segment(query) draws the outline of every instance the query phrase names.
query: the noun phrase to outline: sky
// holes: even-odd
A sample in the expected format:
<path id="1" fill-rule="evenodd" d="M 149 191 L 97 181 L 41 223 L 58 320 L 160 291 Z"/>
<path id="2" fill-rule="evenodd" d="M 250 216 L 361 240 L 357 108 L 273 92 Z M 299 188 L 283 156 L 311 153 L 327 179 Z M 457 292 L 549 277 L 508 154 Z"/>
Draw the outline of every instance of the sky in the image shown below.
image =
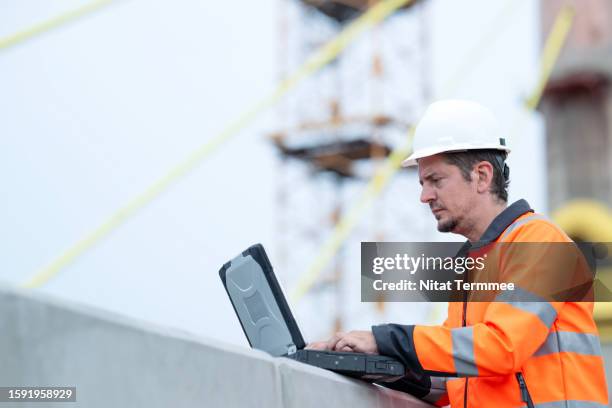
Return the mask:
<path id="1" fill-rule="evenodd" d="M 0 110 L 4 114 L 0 126 L 0 283 L 19 286 L 200 146 L 213 138 L 275 87 L 279 0 L 209 2 L 192 0 L 122 0 L 84 18 L 7 49 L 0 49 Z M 276 128 L 277 114 L 269 109 L 149 205 L 35 291 L 238 345 L 246 343 L 218 277 L 218 267 L 249 245 L 259 241 L 274 248 L 274 188 L 279 176 L 279 158 L 265 135 Z M 542 117 L 524 110 L 523 103 L 537 82 L 540 44 L 538 2 L 429 0 L 428 5 L 431 77 L 434 99 L 469 98 L 490 106 L 507 132 L 512 150 L 509 160 L 512 177 L 510 199 L 526 198 L 536 209 L 546 213 Z M 72 0 L 13 0 L 0 3 L 0 38 L 87 2 Z M 321 323 L 330 316 L 307 301 L 292 305 L 310 340 L 327 332 Z M 412 193 L 404 198 L 407 210 L 423 216 L 416 230 L 406 232 L 406 241 L 426 230 L 431 239 L 450 239 L 435 232 L 433 220 Z M 393 304 L 385 318 L 408 322 L 436 319 L 426 307 Z M 379 316 L 367 313 L 348 322 L 360 327 L 374 323 Z M 296 277 L 285 272 L 281 277 L 286 288 L 295 284 Z M 351 302 L 361 308 L 353 290 Z M 365 222 L 371 222 L 372 213 L 364 214 Z M 270 254 L 273 264 L 277 255 L 272 248 Z"/>

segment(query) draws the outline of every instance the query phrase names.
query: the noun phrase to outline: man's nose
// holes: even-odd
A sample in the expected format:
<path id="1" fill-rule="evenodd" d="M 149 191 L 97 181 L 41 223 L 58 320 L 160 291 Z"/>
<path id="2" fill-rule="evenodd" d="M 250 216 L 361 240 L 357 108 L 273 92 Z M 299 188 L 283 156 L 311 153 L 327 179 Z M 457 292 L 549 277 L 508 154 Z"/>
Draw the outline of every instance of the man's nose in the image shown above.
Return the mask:
<path id="1" fill-rule="evenodd" d="M 420 201 L 423 203 L 429 203 L 429 202 L 434 200 L 435 199 L 435 195 L 432 189 L 426 186 L 423 186 L 422 189 L 420 197 Z"/>

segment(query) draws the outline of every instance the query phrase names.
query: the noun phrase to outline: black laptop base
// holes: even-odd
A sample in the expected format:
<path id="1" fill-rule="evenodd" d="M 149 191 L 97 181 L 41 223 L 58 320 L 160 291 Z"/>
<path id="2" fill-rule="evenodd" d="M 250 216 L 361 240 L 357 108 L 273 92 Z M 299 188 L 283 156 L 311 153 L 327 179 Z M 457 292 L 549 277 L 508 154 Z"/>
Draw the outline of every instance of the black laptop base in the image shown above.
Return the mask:
<path id="1" fill-rule="evenodd" d="M 345 375 L 361 379 L 370 379 L 375 380 L 381 377 L 385 377 L 404 376 L 405 373 L 403 365 L 397 361 L 385 356 L 365 354 L 361 353 L 339 352 L 312 350 L 301 349 L 286 357 L 311 365 L 336 372 Z"/>

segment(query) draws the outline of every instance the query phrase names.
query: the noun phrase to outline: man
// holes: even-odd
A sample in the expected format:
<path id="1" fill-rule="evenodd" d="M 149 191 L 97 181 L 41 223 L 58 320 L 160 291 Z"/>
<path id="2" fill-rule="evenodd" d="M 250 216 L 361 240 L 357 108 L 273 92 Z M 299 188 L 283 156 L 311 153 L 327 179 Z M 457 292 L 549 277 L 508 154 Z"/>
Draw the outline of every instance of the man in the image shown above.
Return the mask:
<path id="1" fill-rule="evenodd" d="M 409 392 L 438 406 L 465 407 L 604 407 L 608 401 L 606 382 L 597 329 L 592 316 L 593 302 L 546 302 L 527 292 L 522 292 L 530 301 L 499 297 L 493 302 L 449 302 L 447 320 L 440 326 L 431 326 L 388 324 L 373 326 L 371 331 L 355 331 L 338 334 L 328 341 L 309 344 L 310 348 L 383 354 L 403 361 L 409 375 L 397 381 L 381 385 Z M 412 154 L 403 163 L 404 167 L 417 165 L 422 190 L 420 200 L 429 206 L 437 222 L 438 230 L 462 235 L 468 239 L 464 248 L 479 247 L 492 243 L 537 242 L 572 242 L 565 233 L 541 215 L 535 214 L 524 199 L 507 206 L 509 171 L 504 158 L 510 152 L 489 109 L 468 101 L 451 100 L 437 102 L 430 106 L 417 126 Z M 537 274 L 538 265 L 524 267 L 527 273 Z"/>

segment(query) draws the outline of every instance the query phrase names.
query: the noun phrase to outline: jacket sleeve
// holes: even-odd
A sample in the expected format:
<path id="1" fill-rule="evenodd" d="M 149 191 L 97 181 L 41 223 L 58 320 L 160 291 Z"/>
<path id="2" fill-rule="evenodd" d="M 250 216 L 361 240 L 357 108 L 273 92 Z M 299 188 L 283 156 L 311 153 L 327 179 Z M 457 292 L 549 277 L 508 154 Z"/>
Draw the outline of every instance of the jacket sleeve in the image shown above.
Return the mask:
<path id="1" fill-rule="evenodd" d="M 399 359 L 418 379 L 428 375 L 466 377 L 507 375 L 520 370 L 525 361 L 532 356 L 545 341 L 559 313 L 564 306 L 564 302 L 548 301 L 529 291 L 533 277 L 553 276 L 558 270 L 553 270 L 556 263 L 552 263 L 547 259 L 530 259 L 527 263 L 521 261 L 509 264 L 505 258 L 504 270 L 512 280 L 516 279 L 517 285 L 515 291 L 501 291 L 487 307 L 483 317 L 478 318 L 478 322 L 470 325 L 469 307 L 466 326 L 453 328 L 445 326 L 407 326 L 392 324 L 376 326 L 372 328 L 380 353 Z M 544 242 L 549 242 L 545 231 L 538 236 Z"/>
<path id="2" fill-rule="evenodd" d="M 376 340 L 380 354 L 390 356 L 395 358 L 402 362 L 406 368 L 406 375 L 398 380 L 391 382 L 380 382 L 376 384 L 396 390 L 408 393 L 427 402 L 441 407 L 449 404 L 448 396 L 446 388 L 446 378 L 442 377 L 434 377 L 425 373 L 418 360 L 411 358 L 413 354 L 408 350 L 414 350 L 414 345 L 410 341 L 414 326 L 405 326 L 393 324 L 385 325 L 373 326 L 372 331 Z M 442 327 L 446 327 L 446 323 Z"/>
<path id="3" fill-rule="evenodd" d="M 491 303 L 487 311 L 485 321 L 471 326 L 452 328 L 440 326 L 405 326 L 394 324 L 374 326 L 373 331 L 380 353 L 400 360 L 418 378 L 429 376 L 465 377 L 506 375 L 518 371 L 525 361 L 544 343 L 549 330 L 557 315 L 554 305 L 546 302 L 521 302 L 517 303 Z"/>

